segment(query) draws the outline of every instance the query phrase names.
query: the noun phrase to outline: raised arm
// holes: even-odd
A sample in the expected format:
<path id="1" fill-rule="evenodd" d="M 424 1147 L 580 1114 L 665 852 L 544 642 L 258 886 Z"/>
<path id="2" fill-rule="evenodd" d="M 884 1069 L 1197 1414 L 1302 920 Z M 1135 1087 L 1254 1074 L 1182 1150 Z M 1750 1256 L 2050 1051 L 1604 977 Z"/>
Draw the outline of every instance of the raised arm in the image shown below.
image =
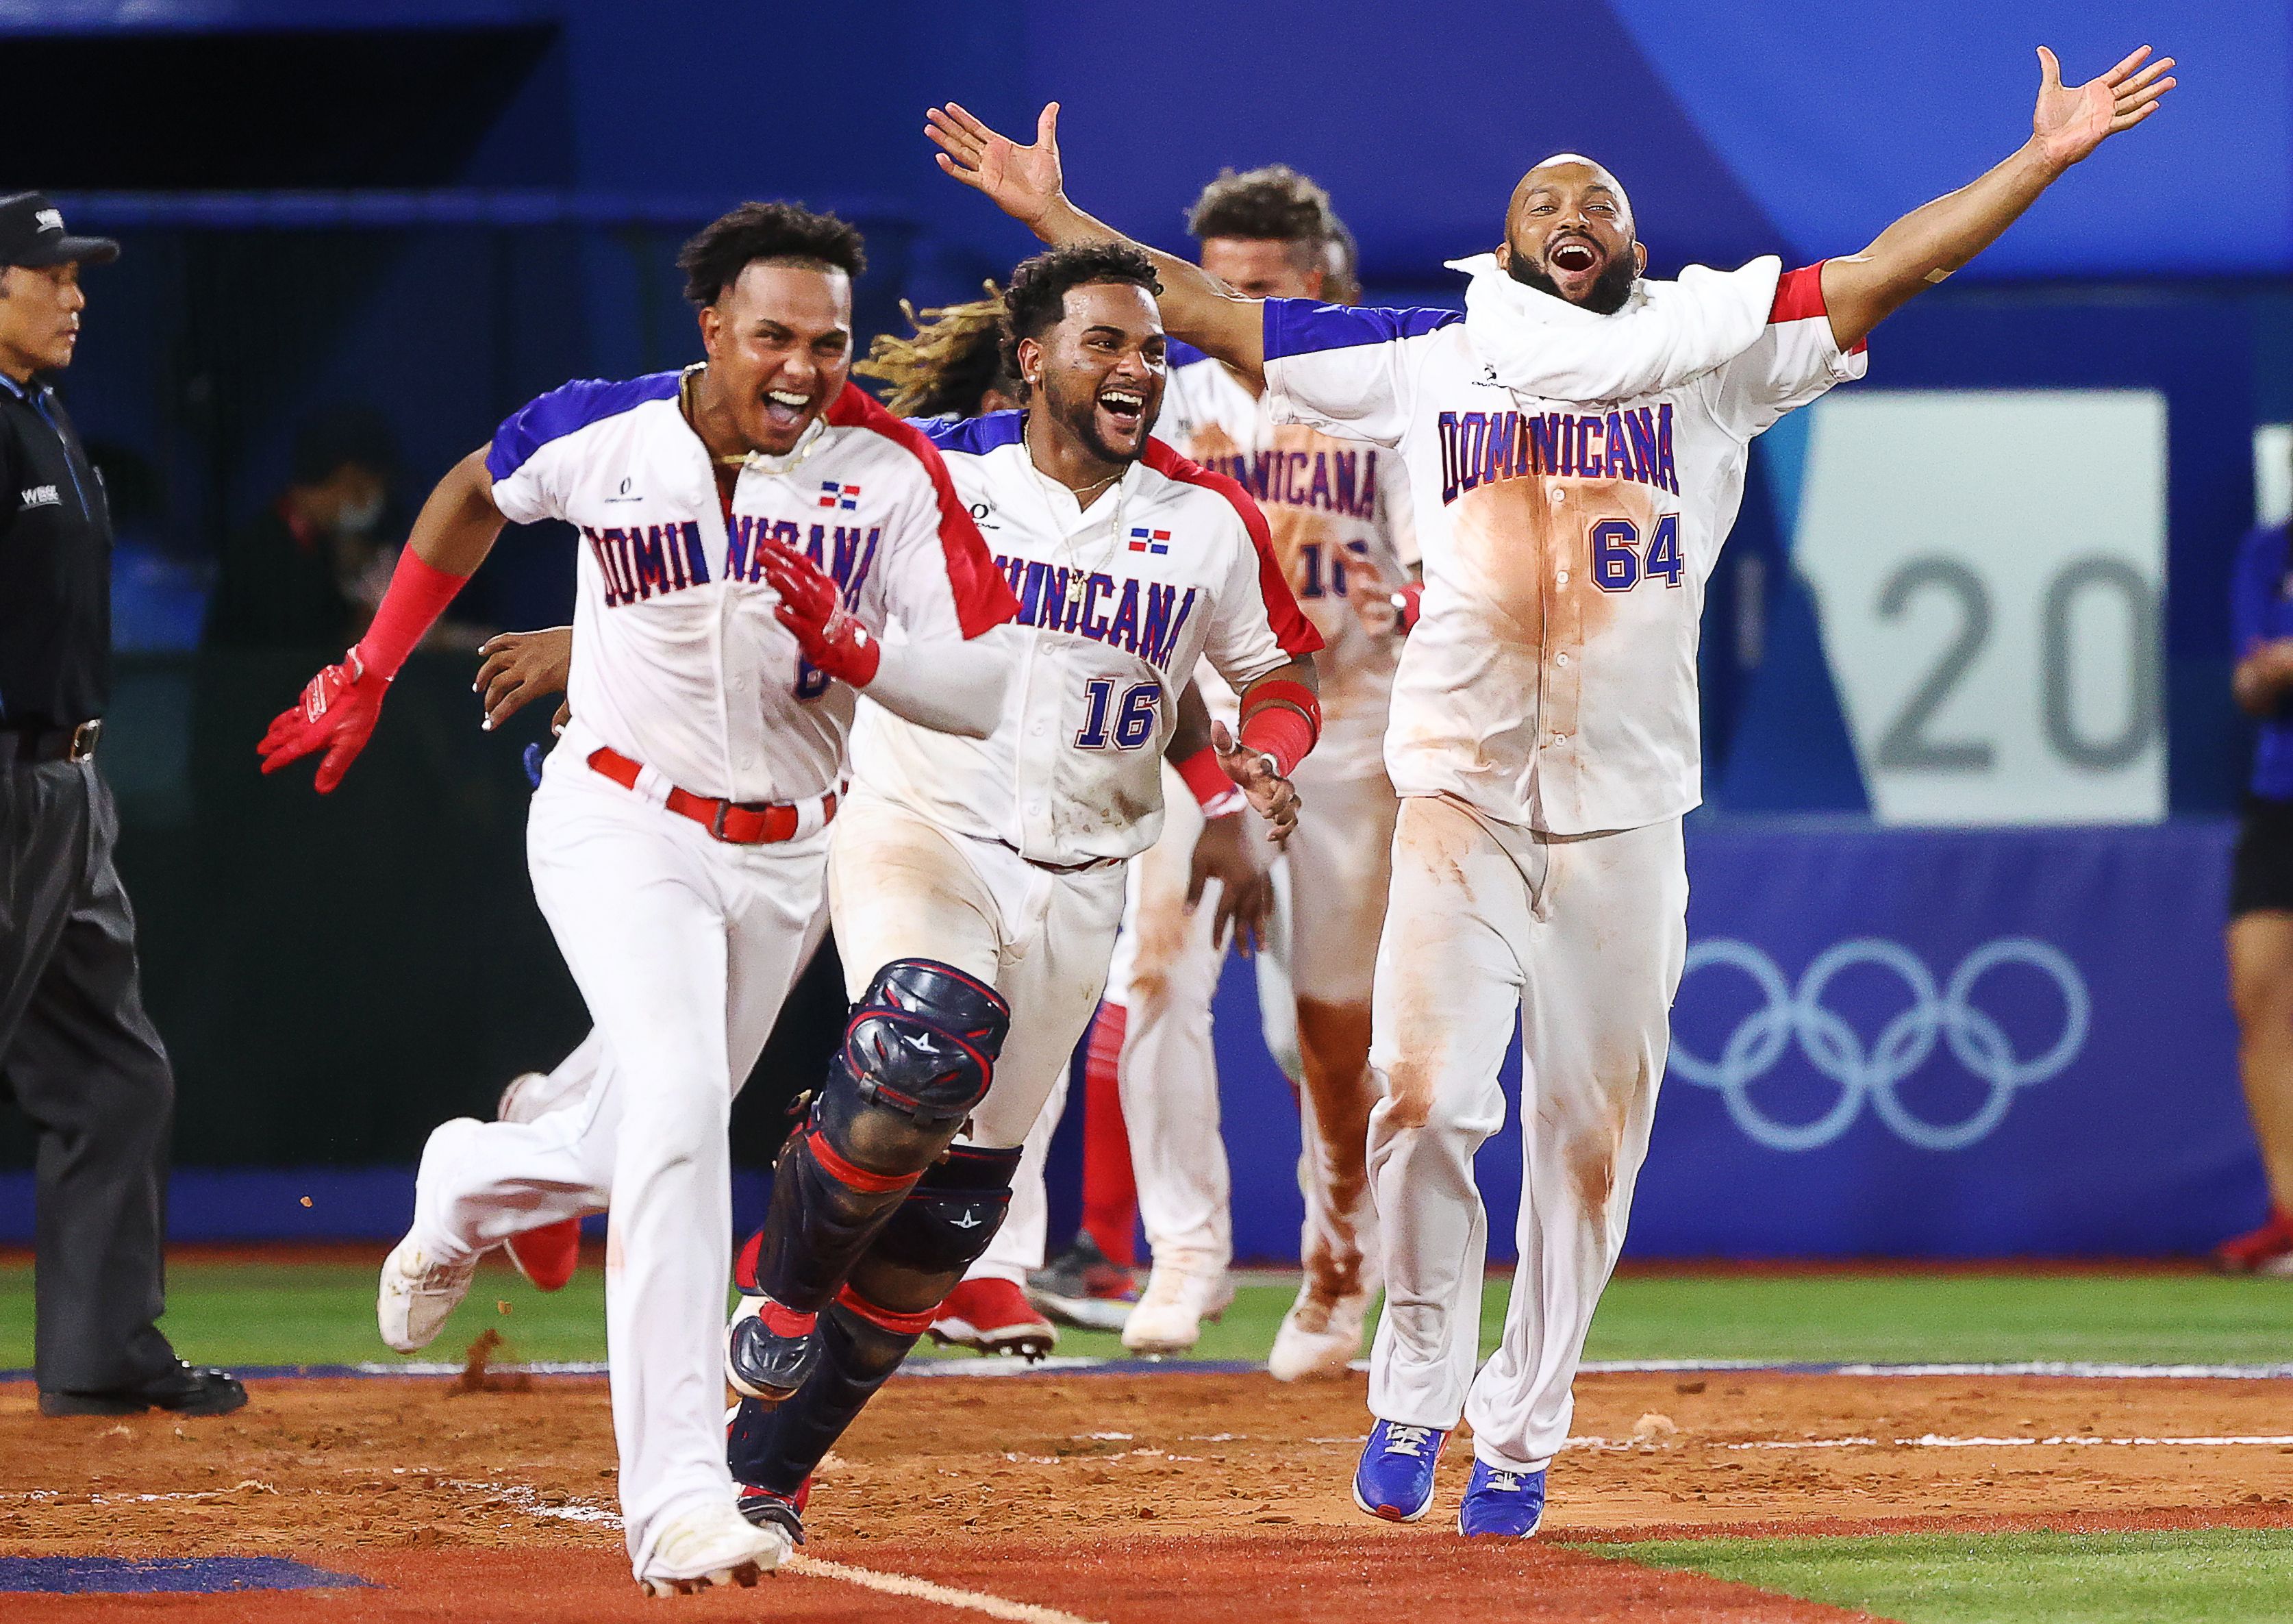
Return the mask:
<path id="1" fill-rule="evenodd" d="M 1065 196 L 1056 135 L 1058 103 L 1049 103 L 1040 115 L 1035 144 L 1020 147 L 952 102 L 927 111 L 927 134 L 941 150 L 936 159 L 944 172 L 983 193 L 1052 247 L 1082 242 L 1130 242 L 1126 236 L 1076 207 Z M 1152 258 L 1163 289 L 1158 303 L 1167 331 L 1260 381 L 1264 361 L 1261 301 L 1238 296 L 1222 282 L 1187 261 L 1138 243 Z"/>
<path id="2" fill-rule="evenodd" d="M 1862 341 L 1879 322 L 1921 290 L 1947 278 L 1989 245 L 2060 176 L 2108 138 L 2150 118 L 2176 80 L 2165 76 L 2175 61 L 2167 57 L 2143 67 L 2151 49 L 2145 45 L 2098 77 L 2073 87 L 2062 85 L 2058 61 L 2049 48 L 2037 48 L 2043 76 L 2030 141 L 1971 184 L 1935 199 L 1893 223 L 1860 255 L 1827 260 L 1822 269 L 1822 290 L 1835 342 L 1844 350 Z"/>

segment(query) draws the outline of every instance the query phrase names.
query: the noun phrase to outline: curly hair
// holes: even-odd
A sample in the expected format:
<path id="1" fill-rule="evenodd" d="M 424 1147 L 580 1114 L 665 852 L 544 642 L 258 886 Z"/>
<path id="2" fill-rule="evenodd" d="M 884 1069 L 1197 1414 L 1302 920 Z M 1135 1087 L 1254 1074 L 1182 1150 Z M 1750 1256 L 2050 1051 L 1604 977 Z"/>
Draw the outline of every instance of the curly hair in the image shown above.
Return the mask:
<path id="1" fill-rule="evenodd" d="M 833 215 L 814 212 L 799 204 L 749 202 L 741 205 L 709 224 L 683 245 L 675 263 L 686 275 L 685 297 L 698 307 L 712 306 L 748 265 L 757 261 L 795 262 L 825 269 L 840 269 L 855 280 L 865 269 L 864 240 L 856 227 Z"/>
<path id="2" fill-rule="evenodd" d="M 1055 248 L 1032 257 L 1016 267 L 1003 301 L 1006 324 L 1004 366 L 1014 377 L 1021 375 L 1017 351 L 1021 339 L 1038 338 L 1065 316 L 1065 295 L 1074 288 L 1102 284 L 1135 285 L 1158 296 L 1163 288 L 1146 251 L 1130 243 L 1085 243 Z"/>
<path id="3" fill-rule="evenodd" d="M 900 305 L 914 330 L 910 337 L 882 334 L 872 340 L 867 358 L 855 365 L 854 372 L 888 385 L 883 397 L 887 408 L 898 416 L 976 415 L 988 391 L 994 388 L 1017 399 L 1022 387 L 1006 367 L 1004 307 L 1001 290 L 992 280 L 984 283 L 985 298 L 918 312 L 904 299 Z"/>
<path id="4" fill-rule="evenodd" d="M 1240 173 L 1226 167 L 1203 191 L 1187 215 L 1187 230 L 1196 239 L 1225 238 L 1283 242 L 1294 248 L 1293 262 L 1304 270 L 1323 269 L 1345 288 L 1357 283 L 1357 252 L 1352 233 L 1336 214 L 1326 189 L 1287 165 L 1275 164 Z"/>

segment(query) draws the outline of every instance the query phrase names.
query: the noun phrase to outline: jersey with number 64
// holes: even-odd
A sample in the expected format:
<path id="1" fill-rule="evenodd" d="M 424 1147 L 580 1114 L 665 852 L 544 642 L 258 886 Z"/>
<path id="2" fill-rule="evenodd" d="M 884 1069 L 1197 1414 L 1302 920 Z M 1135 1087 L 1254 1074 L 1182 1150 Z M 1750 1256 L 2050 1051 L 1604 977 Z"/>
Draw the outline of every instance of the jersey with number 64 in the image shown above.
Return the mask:
<path id="1" fill-rule="evenodd" d="M 1407 639 L 1395 682 L 1385 761 L 1399 794 L 1452 794 L 1498 821 L 1563 835 L 1635 828 L 1686 813 L 1701 800 L 1696 655 L 1705 586 L 1739 508 L 1750 441 L 1791 410 L 1865 372 L 1863 350 L 1840 351 L 1823 308 L 1819 264 L 1782 277 L 1763 336 L 1731 361 L 1666 393 L 1600 406 L 1515 396 L 1475 351 L 1458 312 L 1333 307 L 1299 299 L 1267 301 L 1263 316 L 1268 400 L 1275 417 L 1398 449 L 1406 465 L 1424 580 L 1421 621 Z"/>
<path id="2" fill-rule="evenodd" d="M 855 782 L 954 832 L 1009 844 L 1030 860 L 1060 866 L 1132 856 L 1155 840 L 1162 824 L 1161 755 L 1175 721 L 1175 698 L 1202 658 L 1239 689 L 1320 644 L 1274 558 L 1264 516 L 1240 487 L 1150 438 L 1145 456 L 1088 507 L 1034 467 L 1023 438 L 1023 412 L 923 422 L 1020 609 L 1012 624 L 993 633 L 1010 648 L 1015 666 L 1001 724 L 984 741 L 932 733 L 872 706 L 864 709 L 852 744 Z"/>

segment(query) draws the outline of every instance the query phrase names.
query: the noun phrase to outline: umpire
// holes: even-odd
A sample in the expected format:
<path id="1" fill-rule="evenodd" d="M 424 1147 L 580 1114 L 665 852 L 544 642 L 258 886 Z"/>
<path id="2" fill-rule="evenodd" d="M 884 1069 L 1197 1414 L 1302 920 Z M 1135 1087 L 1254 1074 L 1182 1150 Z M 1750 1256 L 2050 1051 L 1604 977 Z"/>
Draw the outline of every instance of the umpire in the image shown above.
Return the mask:
<path id="1" fill-rule="evenodd" d="M 36 1367 L 44 1415 L 127 1415 L 155 1407 L 188 1414 L 223 1414 L 246 1403 L 245 1388 L 230 1375 L 182 1363 L 155 1323 L 163 1311 L 164 1168 L 172 1127 L 174 1085 L 169 1062 L 141 1000 L 132 912 L 112 860 L 118 824 L 111 793 L 94 765 L 110 687 L 110 523 L 101 481 L 59 401 L 39 377 L 71 363 L 85 305 L 79 269 L 117 258 L 116 241 L 68 235 L 61 213 L 40 193 L 0 197 L 0 1084 L 36 1127 Z"/>

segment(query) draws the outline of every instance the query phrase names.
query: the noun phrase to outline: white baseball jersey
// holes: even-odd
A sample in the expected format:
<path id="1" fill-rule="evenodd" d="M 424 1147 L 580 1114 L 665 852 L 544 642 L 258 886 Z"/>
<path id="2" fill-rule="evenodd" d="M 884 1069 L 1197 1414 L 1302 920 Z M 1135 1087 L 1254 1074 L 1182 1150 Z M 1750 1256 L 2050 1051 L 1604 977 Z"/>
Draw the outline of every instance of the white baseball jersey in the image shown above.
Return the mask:
<path id="1" fill-rule="evenodd" d="M 857 782 L 951 831 L 1007 843 L 1032 860 L 1061 865 L 1129 857 L 1154 843 L 1162 824 L 1161 753 L 1175 724 L 1175 694 L 1202 657 L 1239 689 L 1321 643 L 1287 587 L 1262 515 L 1238 484 L 1199 467 L 1153 437 L 1142 459 L 1086 508 L 1067 488 L 1036 470 L 1023 441 L 1023 411 L 926 424 L 1019 608 L 1009 638 L 1017 662 L 1001 722 L 985 741 L 932 733 L 871 706 L 853 744 Z"/>
<path id="2" fill-rule="evenodd" d="M 1366 592 L 1390 592 L 1406 582 L 1415 555 L 1406 477 L 1397 451 L 1360 441 L 1334 438 L 1306 425 L 1280 423 L 1229 368 L 1184 344 L 1171 343 L 1167 388 L 1155 431 L 1195 463 L 1235 480 L 1254 497 L 1266 515 L 1274 550 L 1300 606 L 1325 641 L 1317 663 L 1324 728 L 1305 768 L 1312 777 L 1352 779 L 1380 774 L 1391 688 L 1401 639 L 1369 633 L 1353 611 L 1353 600 Z M 1232 718 L 1233 699 L 1213 678 L 1203 683 L 1214 713 Z"/>
<path id="3" fill-rule="evenodd" d="M 856 694 L 810 667 L 773 612 L 779 597 L 764 580 L 757 541 L 767 538 L 804 554 L 839 581 L 847 609 L 879 634 L 894 620 L 910 642 L 968 638 L 1009 618 L 1016 607 L 931 443 L 850 384 L 786 458 L 750 459 L 725 504 L 709 453 L 678 407 L 679 372 L 664 372 L 624 382 L 576 381 L 539 397 L 503 423 L 486 458 L 495 505 L 513 522 L 560 518 L 580 531 L 575 634 L 568 694 L 581 733 L 659 772 L 688 792 L 742 802 L 790 802 L 818 795 L 839 782 Z"/>
<path id="4" fill-rule="evenodd" d="M 1863 347 L 1842 353 L 1824 313 L 1818 264 L 1782 278 L 1764 335 L 1742 354 L 1680 388 L 1600 409 L 1514 396 L 1475 353 L 1458 312 L 1335 307 L 1297 299 L 1267 301 L 1263 315 L 1268 405 L 1277 419 L 1321 426 L 1399 450 L 1406 464 L 1425 574 L 1421 619 L 1400 659 L 1385 760 L 1400 794 L 1454 794 L 1494 819 L 1560 835 L 1634 828 L 1683 814 L 1701 800 L 1696 655 L 1704 588 L 1739 506 L 1750 440 L 1789 410 L 1865 372 Z"/>

